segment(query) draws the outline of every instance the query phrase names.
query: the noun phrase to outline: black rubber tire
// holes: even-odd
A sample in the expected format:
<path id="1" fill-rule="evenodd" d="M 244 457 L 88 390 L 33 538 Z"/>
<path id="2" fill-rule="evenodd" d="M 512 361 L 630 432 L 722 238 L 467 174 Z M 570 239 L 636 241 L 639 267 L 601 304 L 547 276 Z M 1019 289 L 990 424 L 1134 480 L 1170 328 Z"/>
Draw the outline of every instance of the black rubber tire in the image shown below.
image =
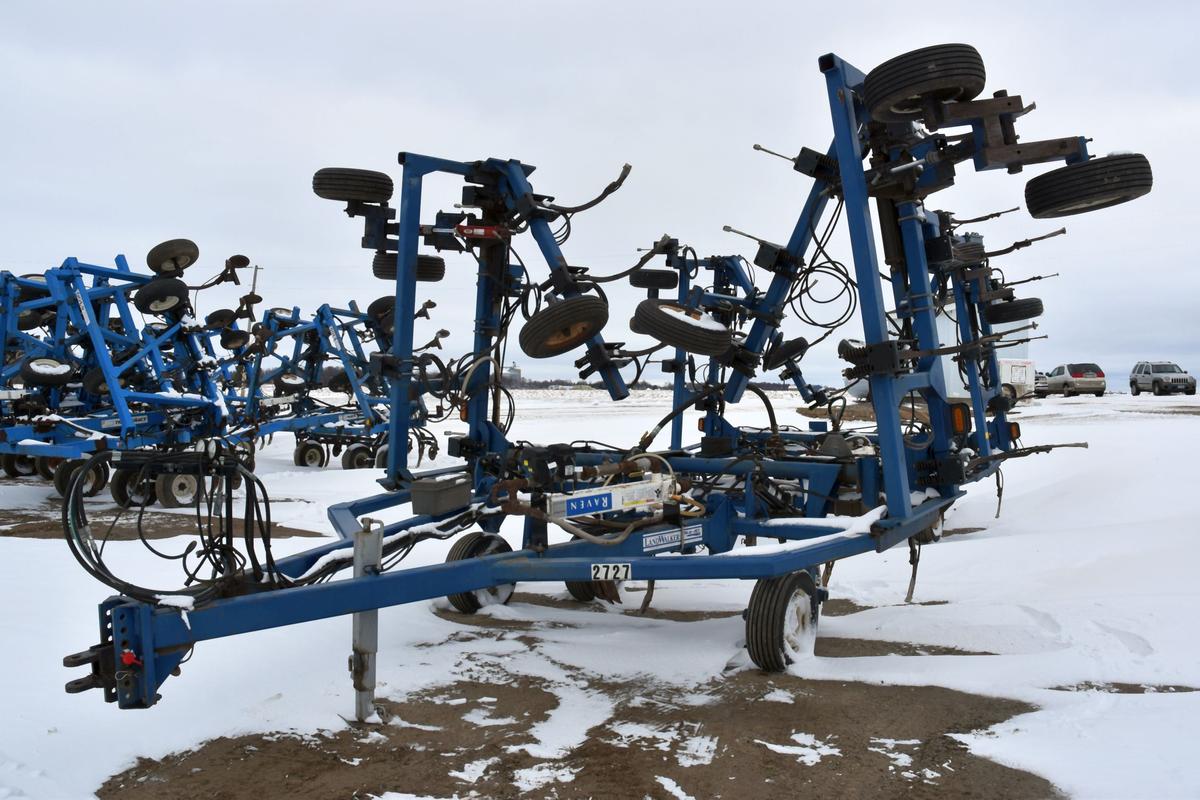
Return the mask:
<path id="1" fill-rule="evenodd" d="M 1162 384 L 1156 381 L 1152 385 L 1152 392 L 1154 396 L 1162 396 L 1165 394 L 1162 388 Z"/>
<path id="2" fill-rule="evenodd" d="M 199 256 L 198 246 L 192 241 L 188 239 L 176 239 L 162 242 L 151 249 L 147 255 L 147 265 L 154 273 L 167 276 L 176 276 L 197 261 Z"/>
<path id="3" fill-rule="evenodd" d="M 249 344 L 251 340 L 251 334 L 247 331 L 226 328 L 220 332 L 219 341 L 222 347 L 228 350 L 235 350 Z"/>
<path id="4" fill-rule="evenodd" d="M 496 535 L 475 531 L 459 538 L 446 556 L 446 563 L 499 553 L 512 552 L 511 546 L 502 538 Z M 513 593 L 511 588 L 504 592 L 505 587 L 513 587 L 512 583 L 490 589 L 448 595 L 447 599 L 456 611 L 471 615 L 483 607 L 480 597 L 480 593 L 493 593 L 491 597 L 506 605 Z"/>
<path id="5" fill-rule="evenodd" d="M 417 255 L 415 281 L 424 282 L 438 282 L 444 278 L 446 269 L 445 262 L 442 257 L 429 255 Z M 373 275 L 377 278 L 387 280 L 395 280 L 397 276 L 398 254 L 391 252 L 377 251 L 373 259 L 372 266 Z"/>
<path id="6" fill-rule="evenodd" d="M 884 62 L 866 75 L 863 87 L 863 100 L 873 119 L 883 122 L 902 122 L 921 118 L 924 113 L 923 98 L 932 96 L 938 102 L 964 101 L 973 99 L 983 91 L 986 79 L 986 72 L 982 58 L 974 47 L 964 44 L 939 44 L 908 52 Z"/>
<path id="7" fill-rule="evenodd" d="M 811 574 L 803 570 L 773 578 L 758 579 L 753 590 L 745 617 L 746 645 L 751 659 L 760 669 L 770 672 L 782 672 L 793 660 L 788 651 L 784 628 L 790 603 L 797 592 L 804 592 L 811 602 L 806 624 L 817 625 L 819 618 L 819 602 L 816 598 L 816 586 Z"/>
<path id="8" fill-rule="evenodd" d="M 61 387 L 71 382 L 75 377 L 75 369 L 70 364 L 48 357 L 40 356 L 26 359 L 20 366 L 19 373 L 26 386 L 41 387 Z M 61 370 L 52 373 L 38 370 L 35 366 L 40 366 L 47 369 Z M 65 370 L 59 369 L 66 366 Z"/>
<path id="9" fill-rule="evenodd" d="M 157 499 L 154 480 L 148 477 L 143 478 L 139 487 L 135 488 L 134 484 L 140 469 L 115 469 L 112 474 L 109 486 L 110 495 L 118 506 L 126 509 L 143 507 L 153 505 Z"/>
<path id="10" fill-rule="evenodd" d="M 1194 388 L 1190 389 L 1186 389 L 1184 393 L 1187 396 L 1195 396 L 1196 394 L 1196 390 L 1197 389 Z"/>
<path id="11" fill-rule="evenodd" d="M 1138 396 L 1140 393 L 1140 388 L 1136 382 L 1137 381 L 1130 381 L 1130 392 L 1131 396 Z"/>
<path id="12" fill-rule="evenodd" d="M 1006 383 L 1001 386 L 1000 392 L 1002 396 L 1008 399 L 1012 405 L 1015 405 L 1018 399 L 1017 391 L 1013 385 Z"/>
<path id="13" fill-rule="evenodd" d="M 566 581 L 565 585 L 568 592 L 573 599 L 579 602 L 585 603 L 595 601 L 596 595 L 592 582 L 588 581 Z"/>
<path id="14" fill-rule="evenodd" d="M 381 320 L 391 313 L 395 305 L 395 297 L 392 295 L 384 295 L 371 302 L 368 306 L 365 312 L 368 318 L 375 320 Z"/>
<path id="15" fill-rule="evenodd" d="M 61 459 L 56 457 L 39 456 L 35 458 L 35 471 L 41 478 L 47 481 L 53 481 L 54 471 Z"/>
<path id="16" fill-rule="evenodd" d="M 674 302 L 647 299 L 640 302 L 635 310 L 634 320 L 641 331 L 662 343 L 699 355 L 714 356 L 722 354 L 731 347 L 732 339 L 729 329 L 710 329 L 684 320 L 685 316 L 692 316 L 695 312 Z"/>
<path id="17" fill-rule="evenodd" d="M 366 444 L 355 444 L 351 445 L 344 450 L 341 457 L 341 464 L 343 469 L 364 469 L 372 467 L 374 461 L 370 449 Z"/>
<path id="18" fill-rule="evenodd" d="M 351 394 L 353 390 L 353 385 L 348 375 L 344 371 L 340 371 L 333 374 L 327 383 L 326 387 L 331 391 L 347 394 Z"/>
<path id="19" fill-rule="evenodd" d="M 304 468 L 320 468 L 326 466 L 328 457 L 325 447 L 315 442 L 307 441 L 298 444 L 294 451 L 293 460 L 295 465 Z"/>
<path id="20" fill-rule="evenodd" d="M 54 488 L 60 497 L 66 497 L 77 474 L 83 467 L 87 463 L 85 459 L 69 459 L 63 461 L 56 467 L 53 479 Z M 93 497 L 100 493 L 108 483 L 109 475 L 109 467 L 107 463 L 101 462 L 93 465 L 90 478 L 83 491 L 84 497 Z"/>
<path id="21" fill-rule="evenodd" d="M 101 396 L 109 394 L 109 388 L 104 376 L 103 371 L 98 367 L 92 369 L 85 373 L 82 379 L 82 386 L 88 392 L 94 395 Z M 124 376 L 118 376 L 118 380 L 119 386 L 124 387 L 126 383 Z"/>
<path id="22" fill-rule="evenodd" d="M 550 358 L 573 350 L 601 332 L 608 320 L 609 313 L 608 304 L 598 297 L 591 295 L 580 295 L 553 303 L 541 309 L 525 322 L 519 336 L 519 344 L 523 352 L 531 358 Z"/>
<path id="23" fill-rule="evenodd" d="M 197 475 L 163 473 L 157 476 L 154 481 L 154 493 L 160 505 L 165 508 L 177 508 L 194 507 L 198 499 L 198 495 L 204 492 L 204 483 L 201 477 Z"/>
<path id="24" fill-rule="evenodd" d="M 298 395 L 303 393 L 307 387 L 307 383 L 303 377 L 292 373 L 285 373 L 276 377 L 272 384 L 274 391 L 274 396 L 278 397 Z"/>
<path id="25" fill-rule="evenodd" d="M 237 312 L 231 309 L 218 309 L 205 316 L 205 328 L 212 330 L 227 328 L 237 320 Z"/>
<path id="26" fill-rule="evenodd" d="M 1035 218 L 1052 218 L 1068 216 L 1109 207 L 1123 203 L 1149 193 L 1153 185 L 1153 174 L 1147 158 L 1141 154 L 1121 154 L 1095 158 L 1088 161 L 1068 165 L 1030 179 L 1025 186 L 1025 202 L 1030 215 Z"/>
<path id="27" fill-rule="evenodd" d="M 1032 319 L 1041 316 L 1044 312 L 1043 302 L 1037 298 L 1019 298 L 988 305 L 981 308 L 981 317 L 990 325 L 1009 323 Z"/>
<path id="28" fill-rule="evenodd" d="M 134 306 L 144 314 L 161 315 L 170 312 L 179 312 L 188 307 L 189 290 L 184 282 L 176 278 L 159 277 L 145 284 L 136 291 L 134 298 Z"/>
<path id="29" fill-rule="evenodd" d="M 326 167 L 313 174 L 312 189 L 317 196 L 326 199 L 344 202 L 357 201 L 376 203 L 386 203 L 393 196 L 394 186 L 391 177 L 384 173 L 365 169 Z"/>
<path id="30" fill-rule="evenodd" d="M 374 458 L 374 466 L 379 469 L 386 469 L 387 465 L 388 452 L 389 448 L 388 444 L 383 444 L 376 450 Z"/>
<path id="31" fill-rule="evenodd" d="M 5 474 L 11 478 L 29 477 L 38 474 L 34 458 L 23 454 L 4 454 L 0 459 L 0 463 Z"/>
<path id="32" fill-rule="evenodd" d="M 29 309 L 18 312 L 18 330 L 23 331 L 33 330 L 44 325 L 48 321 L 48 317 L 52 319 L 54 315 L 48 315 L 45 311 L 39 310 L 27 310 Z"/>
<path id="33" fill-rule="evenodd" d="M 1094 393 L 1095 396 L 1099 398 L 1104 396 L 1105 392 L 1103 391 L 1098 391 Z"/>
<path id="34" fill-rule="evenodd" d="M 24 274 L 19 277 L 28 282 L 39 284 L 39 287 L 20 286 L 18 290 L 17 297 L 17 302 L 24 302 L 39 298 L 42 298 L 49 294 L 46 277 L 43 273 L 34 273 L 30 274 Z"/>

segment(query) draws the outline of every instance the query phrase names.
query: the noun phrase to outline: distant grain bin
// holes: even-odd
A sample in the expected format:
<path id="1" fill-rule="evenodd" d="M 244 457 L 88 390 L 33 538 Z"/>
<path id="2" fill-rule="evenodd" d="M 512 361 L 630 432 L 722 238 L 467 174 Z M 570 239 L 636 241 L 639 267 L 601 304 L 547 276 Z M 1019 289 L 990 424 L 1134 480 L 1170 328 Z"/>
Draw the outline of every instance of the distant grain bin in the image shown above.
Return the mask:
<path id="1" fill-rule="evenodd" d="M 514 362 L 509 366 L 504 368 L 502 374 L 503 383 L 510 385 L 519 385 L 523 380 L 521 371 Z"/>

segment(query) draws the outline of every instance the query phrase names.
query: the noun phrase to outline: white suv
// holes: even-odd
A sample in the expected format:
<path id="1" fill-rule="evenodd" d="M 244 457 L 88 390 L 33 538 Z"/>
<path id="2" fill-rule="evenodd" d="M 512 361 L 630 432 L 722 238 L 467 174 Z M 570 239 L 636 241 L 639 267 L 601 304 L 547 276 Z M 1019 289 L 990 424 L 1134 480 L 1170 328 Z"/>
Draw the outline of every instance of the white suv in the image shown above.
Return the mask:
<path id="1" fill-rule="evenodd" d="M 1144 390 L 1152 391 L 1156 396 L 1180 392 L 1190 395 L 1196 395 L 1197 380 L 1172 362 L 1139 362 L 1130 373 L 1130 393 L 1135 396 Z"/>

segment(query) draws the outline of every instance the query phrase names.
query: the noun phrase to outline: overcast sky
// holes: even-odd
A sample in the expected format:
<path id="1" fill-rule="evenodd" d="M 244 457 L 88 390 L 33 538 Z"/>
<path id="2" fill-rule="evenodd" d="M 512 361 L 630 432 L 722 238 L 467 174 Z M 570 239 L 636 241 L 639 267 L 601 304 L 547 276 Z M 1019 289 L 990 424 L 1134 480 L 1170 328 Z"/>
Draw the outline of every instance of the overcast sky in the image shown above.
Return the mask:
<path id="1" fill-rule="evenodd" d="M 190 279 L 216 271 L 229 254 L 244 253 L 263 268 L 260 291 L 270 305 L 368 302 L 389 289 L 370 274 L 371 253 L 358 247 L 361 225 L 310 192 L 311 173 L 322 166 L 359 166 L 399 175 L 396 152 L 406 150 L 466 161 L 498 155 L 535 165 L 534 188 L 571 204 L 590 198 L 629 161 L 634 169 L 624 188 L 597 209 L 576 216 L 567 259 L 602 274 L 624 267 L 664 232 L 690 243 L 701 253 L 754 253 L 750 242 L 720 231 L 724 224 L 785 242 L 810 185 L 786 163 L 752 151 L 755 142 L 788 153 L 827 146 L 832 130 L 818 56 L 831 50 L 865 70 L 893 56 L 928 44 L 963 41 L 977 46 L 987 64 L 987 93 L 1004 87 L 1039 106 L 1017 124 L 1024 140 L 1082 134 L 1094 138 L 1093 153 L 1132 149 L 1147 154 L 1155 171 L 1155 191 L 1135 203 L 1064 220 L 1069 234 L 997 261 L 1011 279 L 1060 271 L 1061 277 L 1023 288 L 1046 302 L 1042 331 L 1052 337 L 1031 350 L 1041 369 L 1066 361 L 1092 360 L 1121 376 L 1139 359 L 1173 359 L 1200 372 L 1200 282 L 1191 137 L 1200 126 L 1200 93 L 1193 75 L 1200 15 L 1190 3 L 993 4 L 897 17 L 895 3 L 857 4 L 650 2 L 535 3 L 267 2 L 7 2 L 0 9 L 0 94 L 0 267 L 20 273 L 53 267 L 69 256 L 104 265 L 123 252 L 142 271 L 146 250 L 161 240 L 185 236 L 198 242 L 202 256 Z M 1024 180 L 1051 167 L 1032 167 L 1022 175 L 975 173 L 963 165 L 957 185 L 932 197 L 929 205 L 973 216 L 1023 203 Z M 448 279 L 419 289 L 440 305 L 418 338 L 443 326 L 455 332 L 446 349 L 457 356 L 470 347 L 473 263 L 467 255 L 447 254 Z M 1060 221 L 1031 219 L 1024 211 L 978 226 L 991 247 L 1054 230 Z M 616 291 L 607 339 L 639 341 L 626 327 L 639 293 Z M 833 381 L 840 368 L 831 344 L 805 359 L 811 381 Z M 427 181 L 424 219 L 458 199 L 459 184 Z M 514 344 L 509 351 L 530 375 L 570 375 L 569 358 L 531 364 Z M 237 289 L 202 295 L 200 313 L 233 303 Z M 843 230 L 830 248 L 836 257 L 851 259 Z M 528 264 L 538 257 L 531 238 L 516 243 Z M 814 334 L 791 322 L 789 335 Z"/>

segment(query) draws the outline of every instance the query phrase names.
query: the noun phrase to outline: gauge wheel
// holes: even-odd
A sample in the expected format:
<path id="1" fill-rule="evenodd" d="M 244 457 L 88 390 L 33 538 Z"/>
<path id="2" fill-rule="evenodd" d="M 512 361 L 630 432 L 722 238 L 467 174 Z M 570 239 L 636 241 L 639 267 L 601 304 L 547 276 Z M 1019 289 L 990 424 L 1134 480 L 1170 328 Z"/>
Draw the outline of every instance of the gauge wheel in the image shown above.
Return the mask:
<path id="1" fill-rule="evenodd" d="M 54 358 L 41 356 L 27 359 L 19 367 L 19 373 L 26 386 L 47 387 L 51 388 L 65 386 L 75 377 L 75 369 L 69 364 Z"/>
<path id="2" fill-rule="evenodd" d="M 60 462 L 55 469 L 53 480 L 54 488 L 61 497 L 67 497 L 87 461 L 83 459 L 68 459 Z M 94 497 L 108 485 L 109 472 L 108 463 L 96 462 L 84 477 L 82 492 L 84 497 Z"/>
<path id="3" fill-rule="evenodd" d="M 519 343 L 523 352 L 532 358 L 550 358 L 573 350 L 601 332 L 608 320 L 609 313 L 607 303 L 598 297 L 590 295 L 580 295 L 555 302 L 540 310 L 527 320 L 519 335 Z"/>
<path id="4" fill-rule="evenodd" d="M 110 389 L 102 369 L 98 367 L 90 370 L 84 374 L 82 381 L 83 388 L 91 394 L 99 396 L 110 394 Z M 118 376 L 117 381 L 117 385 L 121 387 L 125 387 L 126 383 L 124 376 Z"/>
<path id="5" fill-rule="evenodd" d="M 352 444 L 342 453 L 341 462 L 343 469 L 363 469 L 372 467 L 374 462 L 370 447 L 364 444 Z"/>
<path id="6" fill-rule="evenodd" d="M 285 373 L 276 377 L 272 384 L 274 389 L 274 396 L 278 397 L 298 395 L 303 392 L 307 385 L 306 381 L 302 376 L 291 373 Z"/>
<path id="7" fill-rule="evenodd" d="M 198 247 L 194 242 L 188 239 L 176 239 L 162 242 L 151 249 L 147 255 L 147 264 L 150 269 L 157 274 L 172 276 L 182 273 L 184 269 L 196 262 L 199 256 Z"/>
<path id="8" fill-rule="evenodd" d="M 1037 298 L 1019 298 L 995 303 L 981 307 L 981 315 L 984 321 L 991 325 L 1016 322 L 1035 318 L 1041 316 L 1044 312 L 1043 302 Z"/>
<path id="9" fill-rule="evenodd" d="M 511 547 L 503 538 L 496 535 L 476 531 L 461 537 L 450 550 L 446 559 L 446 563 L 513 551 Z M 461 613 L 470 614 L 474 613 L 484 606 L 508 603 L 515 589 L 515 584 L 509 583 L 468 592 L 448 595 L 447 599 L 454 608 Z"/>
<path id="10" fill-rule="evenodd" d="M 384 173 L 377 171 L 351 168 L 325 167 L 313 174 L 312 185 L 314 193 L 320 198 L 343 202 L 356 201 L 374 203 L 386 203 L 393 196 L 394 186 L 391 177 Z"/>
<path id="11" fill-rule="evenodd" d="M 806 571 L 800 571 L 773 578 L 758 579 L 752 592 L 746 615 L 745 631 L 747 648 L 752 661 L 762 670 L 770 672 L 782 672 L 789 664 L 813 654 L 819 616 L 819 604 L 814 578 Z"/>
<path id="12" fill-rule="evenodd" d="M 36 473 L 45 480 L 52 481 L 54 476 L 55 469 L 62 459 L 56 457 L 40 456 L 34 459 Z"/>
<path id="13" fill-rule="evenodd" d="M 110 493 L 115 503 L 122 508 L 140 508 L 154 504 L 157 500 L 155 481 L 147 476 L 143 476 L 141 481 L 136 480 L 141 469 L 119 469 L 113 471 L 109 487 Z"/>
<path id="14" fill-rule="evenodd" d="M 927 101 L 940 103 L 972 100 L 984 90 L 986 74 L 983 61 L 977 50 L 969 45 L 956 43 L 935 45 L 908 52 L 884 62 L 866 75 L 863 86 L 863 100 L 873 119 L 883 122 L 900 122 L 920 119 L 924 114 Z"/>
<path id="15" fill-rule="evenodd" d="M 1127 202 L 1150 192 L 1153 185 L 1153 174 L 1148 160 L 1143 154 L 1120 154 L 1094 158 L 1088 161 L 1068 165 L 1030 179 L 1025 186 L 1026 207 L 1033 218 L 1055 218 L 1093 211 Z"/>
<path id="16" fill-rule="evenodd" d="M 438 282 L 444 278 L 446 270 L 445 260 L 441 257 L 429 255 L 418 255 L 416 262 L 415 279 L 420 282 Z M 372 270 L 375 277 L 386 280 L 395 280 L 398 272 L 398 254 L 394 252 L 377 251 L 372 261 Z"/>
<path id="17" fill-rule="evenodd" d="M 732 345 L 732 335 L 726 327 L 704 312 L 686 307 L 674 302 L 665 302 L 654 299 L 647 299 L 640 302 L 635 310 L 634 322 L 640 330 L 662 343 L 699 355 L 714 356 L 724 353 Z"/>
<path id="18" fill-rule="evenodd" d="M 218 309 L 205 316 L 205 327 L 210 330 L 216 330 L 226 328 L 235 322 L 237 316 L 235 311 L 230 309 Z"/>
<path id="19" fill-rule="evenodd" d="M 351 394 L 353 390 L 352 382 L 348 374 L 344 370 L 333 374 L 329 379 L 327 383 L 327 388 L 331 391 L 346 394 Z"/>
<path id="20" fill-rule="evenodd" d="M 141 286 L 134 295 L 134 306 L 144 314 L 161 315 L 171 312 L 179 312 L 188 306 L 188 287 L 183 281 L 176 278 L 158 277 Z"/>
<path id="21" fill-rule="evenodd" d="M 182 508 L 195 506 L 203 489 L 203 485 L 199 476 L 190 474 L 179 474 L 163 473 L 156 477 L 154 483 L 154 492 L 160 504 L 165 508 Z"/>
<path id="22" fill-rule="evenodd" d="M 328 457 L 325 447 L 315 442 L 305 441 L 297 444 L 294 451 L 293 460 L 296 466 L 307 468 L 317 468 L 326 466 Z"/>
<path id="23" fill-rule="evenodd" d="M 4 473 L 12 478 L 28 477 L 37 474 L 36 462 L 34 458 L 23 454 L 4 454 L 0 459 Z"/>
<path id="24" fill-rule="evenodd" d="M 222 347 L 228 350 L 234 350 L 248 345 L 251 339 L 251 334 L 245 331 L 227 328 L 221 331 L 219 340 Z"/>

